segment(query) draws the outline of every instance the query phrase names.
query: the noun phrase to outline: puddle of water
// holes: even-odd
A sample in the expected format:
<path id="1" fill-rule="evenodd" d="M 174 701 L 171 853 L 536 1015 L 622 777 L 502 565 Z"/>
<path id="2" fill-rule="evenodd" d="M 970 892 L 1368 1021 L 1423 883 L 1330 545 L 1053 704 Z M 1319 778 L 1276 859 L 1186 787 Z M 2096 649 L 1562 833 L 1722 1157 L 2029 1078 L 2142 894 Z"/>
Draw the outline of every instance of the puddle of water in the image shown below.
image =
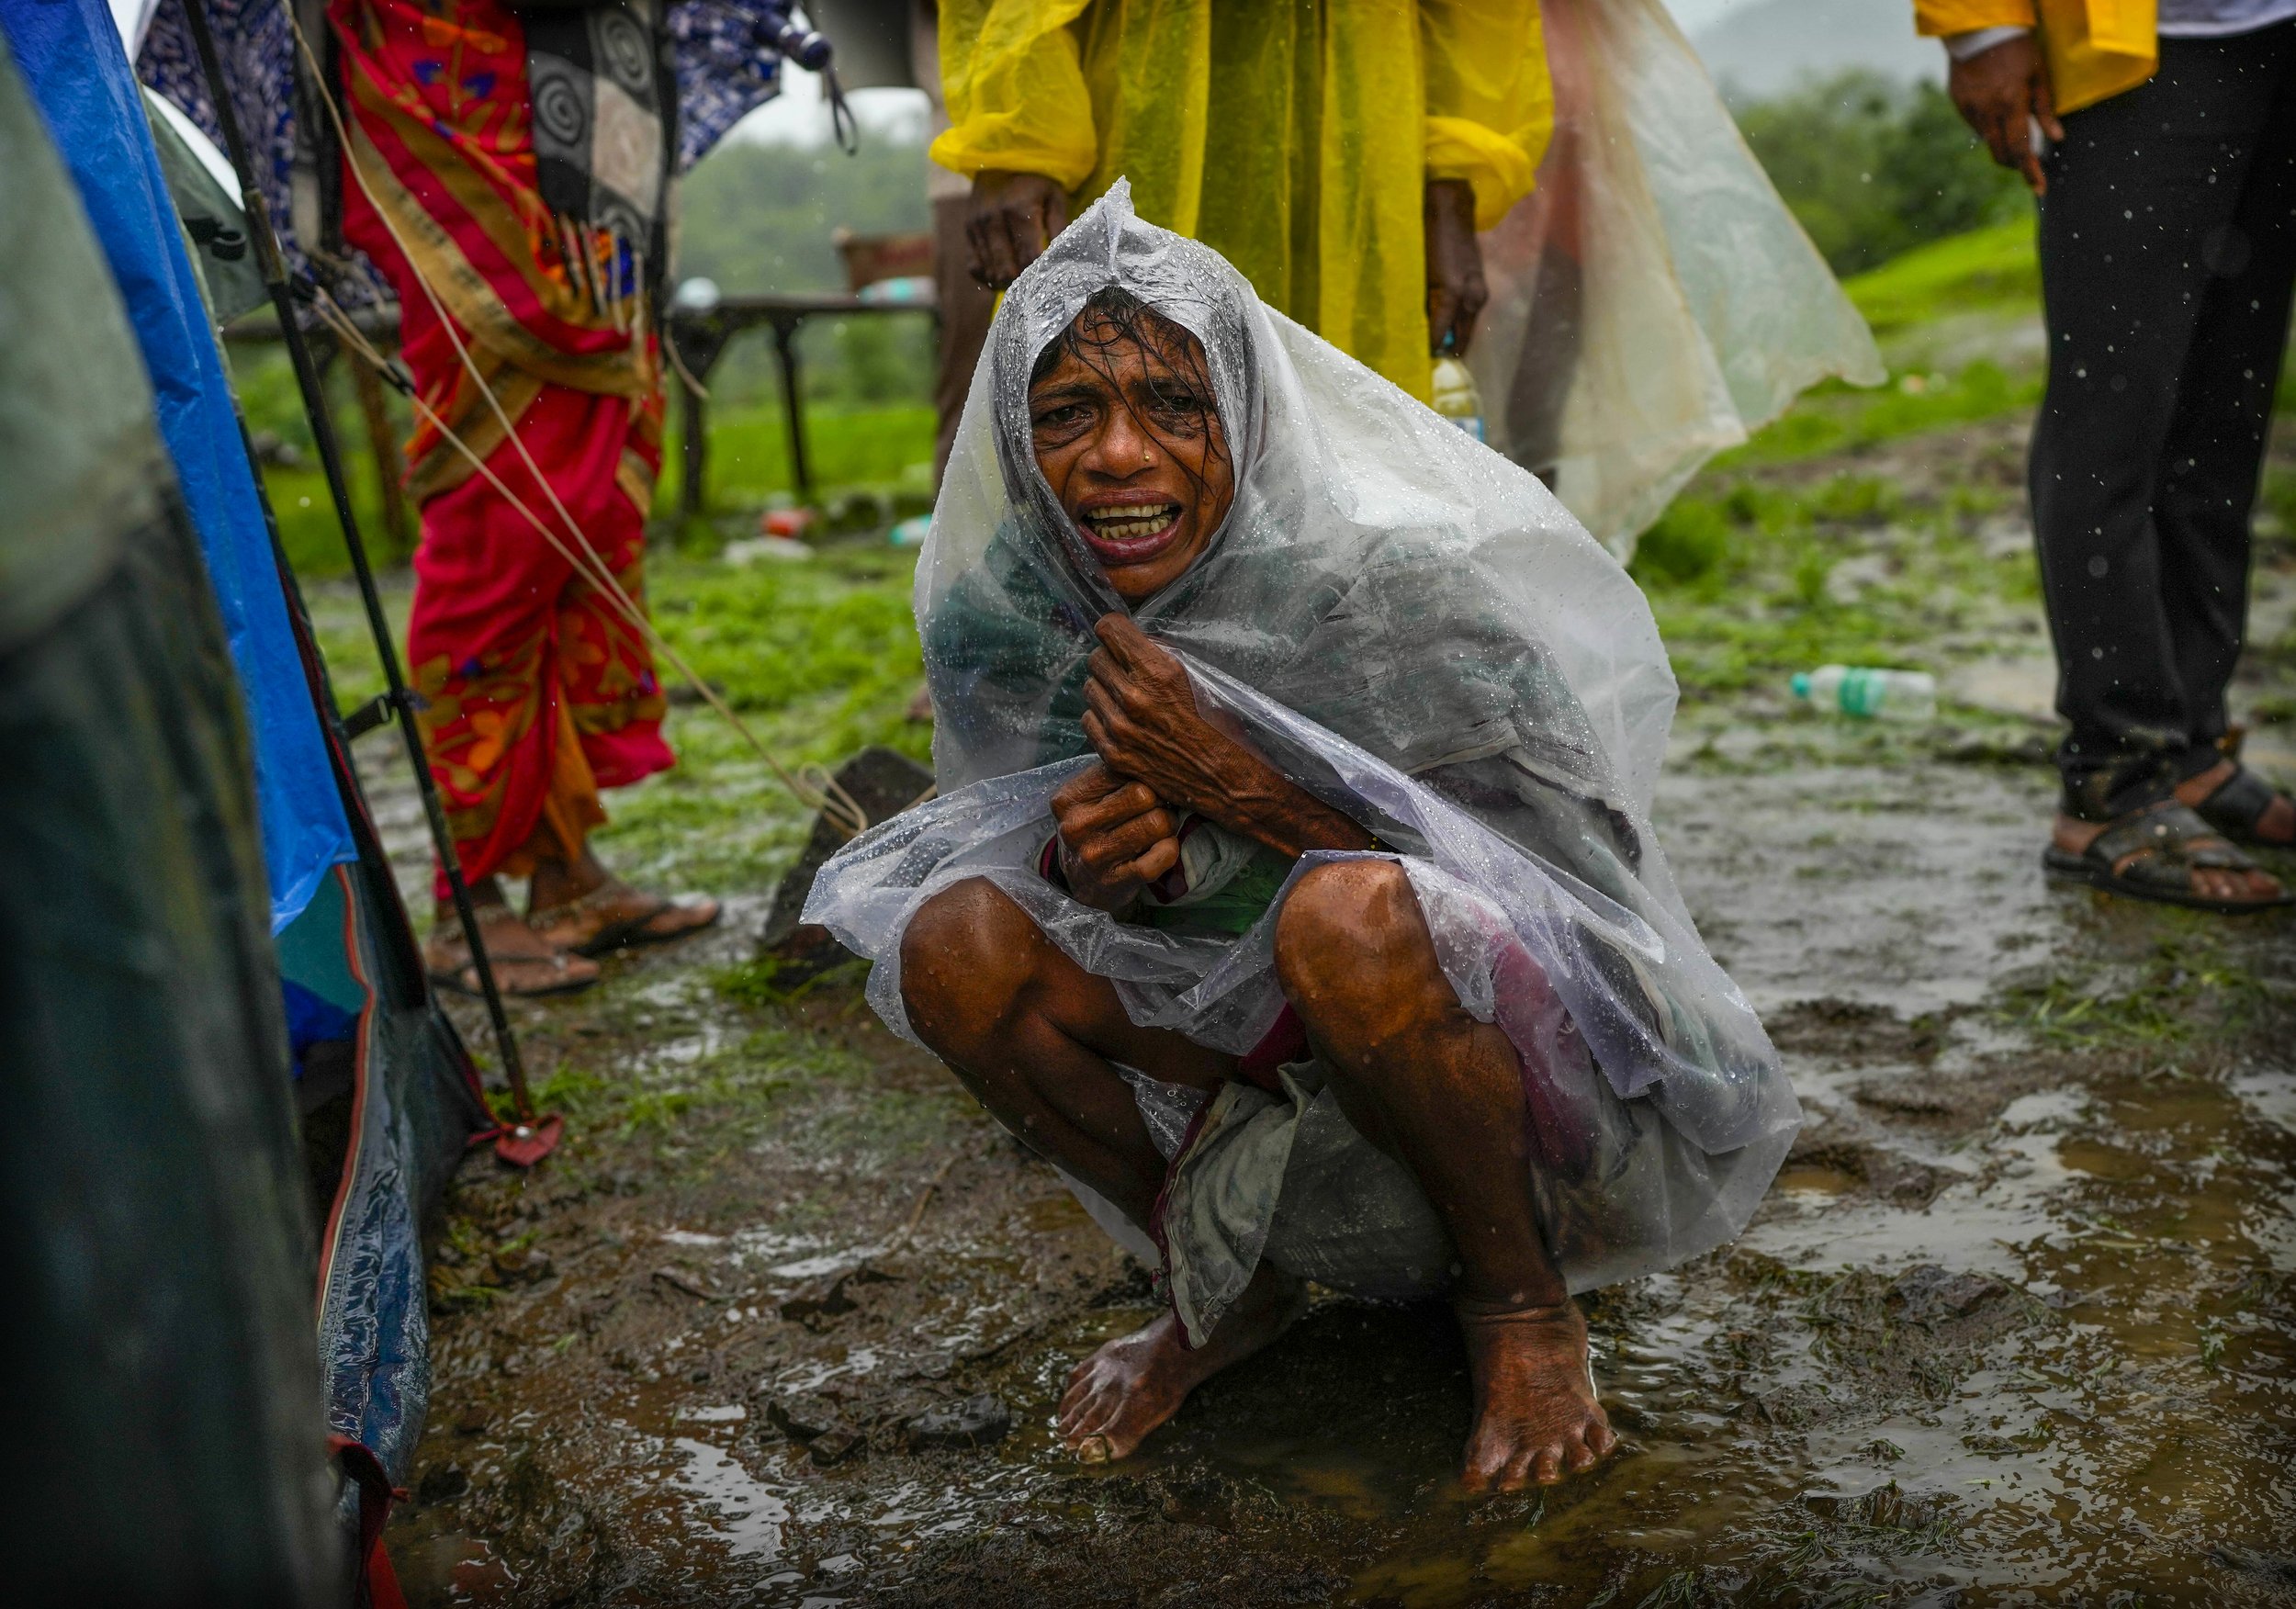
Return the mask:
<path id="1" fill-rule="evenodd" d="M 782 1493 L 756 1480 L 739 1462 L 719 1447 L 688 1437 L 678 1437 L 670 1444 L 681 1457 L 681 1467 L 674 1480 L 675 1487 L 699 1500 L 702 1509 L 716 1518 L 711 1532 L 735 1558 L 777 1559 L 782 1551 L 784 1528 L 791 1518 L 791 1509 Z"/>
<path id="2" fill-rule="evenodd" d="M 703 1423 L 742 1423 L 748 1416 L 748 1408 L 739 1404 L 721 1404 L 717 1405 L 681 1406 L 675 1410 L 673 1417 L 681 1421 Z"/>

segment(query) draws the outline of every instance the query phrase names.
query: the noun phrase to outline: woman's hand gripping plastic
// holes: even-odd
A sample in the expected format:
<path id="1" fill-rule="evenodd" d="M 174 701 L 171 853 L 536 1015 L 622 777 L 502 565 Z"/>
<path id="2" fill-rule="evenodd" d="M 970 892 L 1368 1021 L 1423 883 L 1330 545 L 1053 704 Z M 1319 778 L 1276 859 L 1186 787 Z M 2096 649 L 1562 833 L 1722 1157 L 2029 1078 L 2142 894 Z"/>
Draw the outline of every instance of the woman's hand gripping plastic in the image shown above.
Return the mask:
<path id="1" fill-rule="evenodd" d="M 1090 657 L 1083 726 L 1086 737 L 1111 771 L 1141 781 L 1169 805 L 1193 811 L 1293 858 L 1313 849 L 1369 849 L 1372 837 L 1348 817 L 1322 804 L 1199 708 L 1187 671 L 1178 659 L 1123 614 L 1111 611 L 1095 625 L 1102 647 Z"/>
<path id="2" fill-rule="evenodd" d="M 1113 914 L 1130 907 L 1144 887 L 1168 872 L 1180 860 L 1176 819 L 1152 788 L 1113 772 L 1104 765 L 1095 765 L 1060 788 L 1050 801 L 1059 831 L 1058 852 L 1061 873 L 1074 897 L 1090 907 Z"/>

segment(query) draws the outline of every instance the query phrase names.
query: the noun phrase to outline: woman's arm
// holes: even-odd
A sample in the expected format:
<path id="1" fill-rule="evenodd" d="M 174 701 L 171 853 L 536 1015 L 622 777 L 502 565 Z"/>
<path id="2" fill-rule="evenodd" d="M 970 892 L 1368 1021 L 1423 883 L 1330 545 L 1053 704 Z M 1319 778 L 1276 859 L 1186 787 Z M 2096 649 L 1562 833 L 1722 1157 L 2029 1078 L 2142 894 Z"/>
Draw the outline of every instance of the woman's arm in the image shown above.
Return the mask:
<path id="1" fill-rule="evenodd" d="M 1095 627 L 1104 647 L 1092 656 L 1083 725 L 1087 738 L 1111 771 L 1143 783 L 1164 803 L 1193 810 L 1291 859 L 1314 850 L 1366 850 L 1375 847 L 1375 837 L 1348 816 L 1326 805 L 1201 714 L 1185 669 L 1127 617 L 1111 613 Z"/>

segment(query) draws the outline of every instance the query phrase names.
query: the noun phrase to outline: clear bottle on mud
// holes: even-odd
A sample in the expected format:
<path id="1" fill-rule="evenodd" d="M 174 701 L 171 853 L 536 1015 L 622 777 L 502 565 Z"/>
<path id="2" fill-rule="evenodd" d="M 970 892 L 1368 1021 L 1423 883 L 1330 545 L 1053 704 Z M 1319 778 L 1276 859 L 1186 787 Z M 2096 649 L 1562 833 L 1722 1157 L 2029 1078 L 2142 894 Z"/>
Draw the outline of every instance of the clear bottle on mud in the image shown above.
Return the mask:
<path id="1" fill-rule="evenodd" d="M 1433 407 L 1437 413 L 1480 442 L 1485 440 L 1482 401 L 1471 373 L 1458 356 L 1447 350 L 1435 357 L 1432 377 Z"/>
<path id="2" fill-rule="evenodd" d="M 1935 679 L 1926 672 L 1827 664 L 1811 672 L 1795 673 L 1790 681 L 1794 698 L 1814 709 L 1860 719 L 1880 718 L 1920 722 L 1931 720 L 1936 714 L 1937 692 Z"/>

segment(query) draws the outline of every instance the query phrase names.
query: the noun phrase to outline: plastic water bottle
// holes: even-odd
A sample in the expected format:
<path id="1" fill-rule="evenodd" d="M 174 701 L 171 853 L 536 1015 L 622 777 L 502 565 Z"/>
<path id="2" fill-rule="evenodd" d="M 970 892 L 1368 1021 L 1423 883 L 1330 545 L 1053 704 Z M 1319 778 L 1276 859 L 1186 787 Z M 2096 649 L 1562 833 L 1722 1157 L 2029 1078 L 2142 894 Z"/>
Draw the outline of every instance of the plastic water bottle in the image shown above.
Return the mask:
<path id="1" fill-rule="evenodd" d="M 1826 664 L 1812 672 L 1795 673 L 1790 681 L 1794 697 L 1816 710 L 1837 713 L 1859 719 L 1883 718 L 1919 722 L 1930 720 L 1936 714 L 1937 690 L 1934 677 L 1926 672 Z"/>
<path id="2" fill-rule="evenodd" d="M 1435 358 L 1432 377 L 1433 405 L 1435 411 L 1479 442 L 1485 441 L 1482 400 L 1473 377 L 1460 357 L 1446 352 Z"/>

